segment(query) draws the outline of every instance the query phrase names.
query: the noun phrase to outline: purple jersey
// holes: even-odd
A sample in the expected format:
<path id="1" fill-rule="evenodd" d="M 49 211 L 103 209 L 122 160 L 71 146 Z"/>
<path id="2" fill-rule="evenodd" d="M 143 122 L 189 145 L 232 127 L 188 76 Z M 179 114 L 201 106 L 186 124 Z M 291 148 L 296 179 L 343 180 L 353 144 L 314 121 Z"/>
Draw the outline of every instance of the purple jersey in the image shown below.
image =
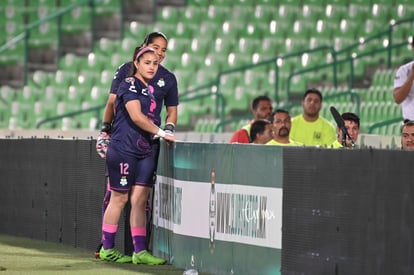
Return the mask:
<path id="1" fill-rule="evenodd" d="M 120 83 L 115 104 L 115 117 L 112 128 L 111 142 L 110 142 L 109 147 L 114 147 L 117 151 L 139 158 L 144 158 L 151 154 L 152 150 L 152 142 L 153 134 L 145 131 L 137 126 L 131 119 L 125 106 L 128 101 L 135 100 L 139 100 L 141 105 L 141 112 L 149 118 L 149 119 L 154 120 L 156 107 L 157 104 L 153 95 L 153 88 L 150 86 L 146 87 L 141 81 L 134 76 L 132 76 L 125 79 Z"/>
<path id="2" fill-rule="evenodd" d="M 178 95 L 177 80 L 174 74 L 167 69 L 161 65 L 159 65 L 156 75 L 149 81 L 149 84 L 154 87 L 154 94 L 157 105 L 154 112 L 155 116 L 153 121 L 157 126 L 161 126 L 161 117 L 162 105 L 169 106 L 176 106 L 179 104 Z M 130 76 L 130 72 L 132 64 L 132 62 L 128 62 L 121 65 L 116 72 L 113 81 L 112 81 L 110 93 L 116 94 L 119 86 L 126 77 Z"/>

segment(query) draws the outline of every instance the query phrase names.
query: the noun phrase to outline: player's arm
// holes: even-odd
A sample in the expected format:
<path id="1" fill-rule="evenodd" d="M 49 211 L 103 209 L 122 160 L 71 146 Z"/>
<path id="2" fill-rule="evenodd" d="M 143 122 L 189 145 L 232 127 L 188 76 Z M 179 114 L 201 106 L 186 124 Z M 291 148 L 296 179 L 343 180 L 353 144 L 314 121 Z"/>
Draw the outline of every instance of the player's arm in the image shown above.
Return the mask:
<path id="1" fill-rule="evenodd" d="M 112 123 L 113 119 L 114 119 L 114 106 L 116 98 L 116 94 L 112 93 L 110 93 L 108 97 L 104 111 L 102 122 L 105 123 Z"/>
<path id="2" fill-rule="evenodd" d="M 152 134 L 157 135 L 167 140 L 174 141 L 175 137 L 172 135 L 166 135 L 166 132 L 157 126 L 145 115 L 141 112 L 141 104 L 139 100 L 129 100 L 125 105 L 127 111 L 132 121 L 140 128 Z"/>
<path id="3" fill-rule="evenodd" d="M 394 88 L 393 94 L 394 100 L 397 104 L 399 104 L 405 100 L 405 99 L 408 95 L 414 80 L 414 63 L 411 69 L 411 70 L 411 71 L 403 85 L 399 87 Z"/>
<path id="4" fill-rule="evenodd" d="M 166 117 L 164 130 L 168 133 L 173 135 L 175 131 L 175 127 L 177 122 L 178 113 L 177 106 L 167 106 L 166 109 Z"/>

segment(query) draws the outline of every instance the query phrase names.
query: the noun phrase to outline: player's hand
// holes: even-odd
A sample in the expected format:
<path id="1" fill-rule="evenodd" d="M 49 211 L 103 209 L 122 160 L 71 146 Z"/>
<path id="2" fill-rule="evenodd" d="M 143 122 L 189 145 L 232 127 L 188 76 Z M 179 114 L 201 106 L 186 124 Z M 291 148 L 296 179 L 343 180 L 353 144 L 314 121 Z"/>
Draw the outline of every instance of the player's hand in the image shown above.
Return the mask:
<path id="1" fill-rule="evenodd" d="M 172 122 L 168 122 L 168 124 L 167 122 L 164 128 L 165 133 L 170 135 L 174 135 L 175 131 L 175 126 Z"/>
<path id="2" fill-rule="evenodd" d="M 173 135 L 166 132 L 166 134 L 164 138 L 163 139 L 168 142 L 173 142 L 177 140 L 177 138 Z"/>
<path id="3" fill-rule="evenodd" d="M 108 145 L 110 141 L 111 125 L 111 124 L 107 122 L 103 122 L 102 125 L 100 133 L 97 139 L 96 148 L 96 150 L 98 154 L 101 158 L 106 158 L 106 154 Z"/>
<path id="4" fill-rule="evenodd" d="M 105 157 L 106 159 L 106 154 L 108 145 L 110 142 L 110 136 L 108 133 L 104 132 L 100 132 L 100 133 L 97 139 L 96 146 L 96 150 L 99 156 L 104 159 Z"/>

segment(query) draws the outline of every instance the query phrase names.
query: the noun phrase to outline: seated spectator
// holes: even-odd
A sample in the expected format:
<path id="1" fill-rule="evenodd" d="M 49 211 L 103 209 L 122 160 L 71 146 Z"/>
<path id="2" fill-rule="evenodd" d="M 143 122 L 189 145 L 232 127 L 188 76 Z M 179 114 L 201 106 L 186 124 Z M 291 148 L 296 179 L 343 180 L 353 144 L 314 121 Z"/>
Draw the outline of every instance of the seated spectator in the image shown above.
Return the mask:
<path id="1" fill-rule="evenodd" d="M 270 122 L 271 122 L 273 130 L 273 139 L 269 141 L 266 145 L 292 146 L 300 146 L 301 144 L 290 139 L 291 119 L 289 112 L 286 110 L 278 109 L 272 113 Z"/>
<path id="2" fill-rule="evenodd" d="M 359 133 L 360 127 L 360 118 L 355 114 L 350 112 L 346 112 L 341 115 L 341 116 L 344 121 L 344 124 L 347 131 L 351 139 L 350 140 L 347 136 L 345 141 L 346 145 L 345 147 L 349 148 L 354 147 L 354 146 L 357 141 Z M 337 127 L 337 138 L 332 145 L 332 148 L 343 148 L 343 134 L 342 129 L 339 128 L 341 127 Z"/>
<path id="3" fill-rule="evenodd" d="M 269 116 L 271 115 L 273 109 L 272 104 L 272 100 L 267 96 L 258 96 L 253 100 L 252 105 L 252 109 L 251 109 L 253 116 L 253 120 L 247 125 L 236 131 L 232 136 L 229 143 L 251 143 L 250 136 L 250 132 L 251 124 L 256 120 L 261 119 L 265 119 L 269 120 Z"/>
<path id="4" fill-rule="evenodd" d="M 290 134 L 290 138 L 295 141 L 307 146 L 330 146 L 336 139 L 335 127 L 326 119 L 319 115 L 319 113 L 322 107 L 322 102 L 323 98 L 321 92 L 318 90 L 313 88 L 307 90 L 304 95 L 302 101 L 303 113 L 292 118 L 292 125 Z"/>
<path id="5" fill-rule="evenodd" d="M 402 149 L 405 150 L 414 150 L 414 121 L 408 120 L 409 121 L 405 121 L 401 131 L 401 141 Z"/>
<path id="6" fill-rule="evenodd" d="M 251 125 L 250 133 L 250 137 L 251 143 L 256 144 L 265 144 L 272 139 L 272 125 L 268 120 L 261 119 L 254 121 Z"/>

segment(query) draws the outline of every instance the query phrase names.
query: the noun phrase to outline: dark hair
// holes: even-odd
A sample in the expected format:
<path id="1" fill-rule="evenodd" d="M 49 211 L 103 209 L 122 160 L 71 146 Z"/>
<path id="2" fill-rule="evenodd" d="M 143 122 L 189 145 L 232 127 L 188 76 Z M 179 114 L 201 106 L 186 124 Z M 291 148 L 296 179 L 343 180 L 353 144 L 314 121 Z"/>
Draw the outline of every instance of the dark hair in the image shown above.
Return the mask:
<path id="1" fill-rule="evenodd" d="M 260 119 L 253 122 L 250 129 L 250 142 L 251 142 L 255 141 L 257 133 L 258 134 L 263 134 L 265 130 L 266 126 L 267 125 L 271 123 L 268 120 Z"/>
<path id="2" fill-rule="evenodd" d="M 400 132 L 402 133 L 403 130 L 405 126 L 413 126 L 414 124 L 414 120 L 405 119 L 403 122 L 403 124 L 402 124 Z"/>
<path id="3" fill-rule="evenodd" d="M 321 103 L 323 99 L 322 93 L 317 89 L 315 88 L 311 88 L 307 90 L 306 91 L 303 97 L 304 100 L 308 94 L 317 94 L 319 96 Z"/>
<path id="4" fill-rule="evenodd" d="M 349 112 L 344 112 L 346 113 L 342 113 L 341 118 L 342 116 L 343 120 L 347 120 L 355 122 L 358 126 L 359 129 L 360 127 L 360 119 L 355 113 Z"/>
<path id="5" fill-rule="evenodd" d="M 268 96 L 264 95 L 260 96 L 259 96 L 253 99 L 252 104 L 252 108 L 253 110 L 257 109 L 258 106 L 260 101 L 271 101 L 271 100 Z"/>
<path id="6" fill-rule="evenodd" d="M 274 119 L 275 114 L 280 113 L 284 113 L 288 115 L 291 115 L 288 113 L 290 112 L 284 109 L 277 109 L 271 114 L 270 121 L 273 125 Z"/>
<path id="7" fill-rule="evenodd" d="M 129 75 L 130 76 L 134 75 L 136 72 L 136 68 L 134 64 L 134 61 L 138 61 L 144 53 L 149 52 L 155 52 L 154 50 L 148 47 L 144 46 L 143 47 L 139 46 L 140 47 L 136 47 L 134 51 L 133 62 L 131 62 L 131 66 L 130 70 Z M 146 50 L 138 56 L 137 56 L 139 52 L 146 48 L 149 50 Z"/>
<path id="8" fill-rule="evenodd" d="M 149 44 L 153 43 L 154 40 L 159 37 L 163 38 L 168 44 L 168 40 L 166 36 L 166 35 L 161 32 L 155 31 L 157 32 L 152 32 L 146 35 L 141 45 L 136 47 L 134 50 L 133 56 L 132 57 L 132 61 L 135 61 L 136 56 L 140 49 L 148 45 Z M 134 65 L 133 62 L 132 62 L 130 70 L 130 76 L 134 74 L 135 74 L 136 70 Z"/>
<path id="9" fill-rule="evenodd" d="M 158 38 L 159 37 L 163 38 L 168 44 L 168 40 L 166 36 L 166 35 L 161 32 L 155 31 L 157 32 L 154 32 L 147 34 L 141 46 L 149 46 L 147 45 L 153 43 L 154 39 Z"/>

